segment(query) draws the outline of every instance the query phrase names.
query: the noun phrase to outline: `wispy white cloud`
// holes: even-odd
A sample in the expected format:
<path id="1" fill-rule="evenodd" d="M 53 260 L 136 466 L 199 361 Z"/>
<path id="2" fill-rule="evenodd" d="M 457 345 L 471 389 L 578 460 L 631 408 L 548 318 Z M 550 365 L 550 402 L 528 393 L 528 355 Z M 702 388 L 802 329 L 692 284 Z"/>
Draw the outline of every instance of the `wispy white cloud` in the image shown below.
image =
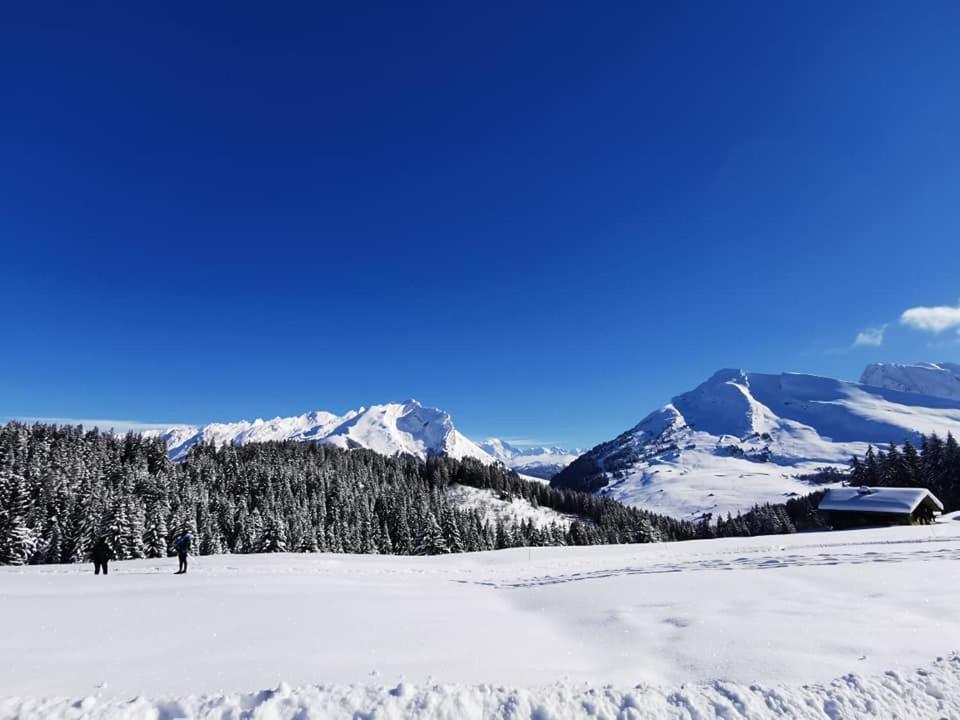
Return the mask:
<path id="1" fill-rule="evenodd" d="M 96 427 L 104 431 L 112 431 L 116 433 L 137 432 L 143 432 L 153 430 L 165 430 L 176 424 L 145 423 L 131 420 L 75 418 L 53 417 L 36 417 L 8 416 L 3 418 L 3 422 L 12 421 L 18 421 L 26 423 L 41 423 L 61 425 L 82 425 L 89 430 Z"/>
<path id="2" fill-rule="evenodd" d="M 884 335 L 888 325 L 885 324 L 879 327 L 867 328 L 861 331 L 857 334 L 852 347 L 878 347 L 882 345 L 884 340 Z"/>
<path id="3" fill-rule="evenodd" d="M 937 334 L 952 329 L 960 329 L 960 305 L 956 306 L 935 306 L 929 307 L 919 306 L 908 309 L 901 314 L 900 322 L 905 325 L 920 330 Z"/>

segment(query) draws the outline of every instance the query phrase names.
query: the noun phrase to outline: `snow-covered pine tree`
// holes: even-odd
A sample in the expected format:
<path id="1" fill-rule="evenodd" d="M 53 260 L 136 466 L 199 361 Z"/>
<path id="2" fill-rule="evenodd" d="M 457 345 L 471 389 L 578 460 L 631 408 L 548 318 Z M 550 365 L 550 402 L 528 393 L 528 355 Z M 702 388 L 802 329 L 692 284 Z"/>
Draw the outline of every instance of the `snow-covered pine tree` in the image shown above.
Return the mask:
<path id="1" fill-rule="evenodd" d="M 64 550 L 63 534 L 59 518 L 55 514 L 45 520 L 40 540 L 35 546 L 32 562 L 38 564 L 54 564 L 62 562 Z"/>
<path id="2" fill-rule="evenodd" d="M 389 532 L 389 528 L 384 520 L 380 530 L 380 543 L 379 550 L 381 554 L 389 555 L 394 553 L 394 546 Z"/>
<path id="3" fill-rule="evenodd" d="M 448 554 L 449 550 L 441 528 L 435 516 L 432 511 L 428 511 L 423 523 L 414 554 L 421 555 L 429 555 Z"/>
<path id="4" fill-rule="evenodd" d="M 462 537 L 456 512 L 444 504 L 441 508 L 442 516 L 442 524 L 441 526 L 449 553 L 460 553 L 464 552 L 464 542 Z"/>
<path id="5" fill-rule="evenodd" d="M 414 538 L 411 530 L 409 514 L 406 503 L 402 503 L 400 507 L 397 517 L 396 533 L 394 542 L 396 550 L 399 554 L 409 555 L 414 553 Z"/>
<path id="6" fill-rule="evenodd" d="M 162 503 L 156 502 L 147 513 L 142 544 L 143 544 L 145 556 L 149 558 L 162 558 L 167 556 L 169 544 L 166 517 L 167 513 Z"/>
<path id="7" fill-rule="evenodd" d="M 66 559 L 70 563 L 85 562 L 89 559 L 97 530 L 98 517 L 95 510 L 95 504 L 92 496 L 86 495 L 83 499 L 75 504 L 70 521 L 70 532 L 68 538 L 69 546 Z"/>
<path id="8" fill-rule="evenodd" d="M 258 551 L 262 553 L 270 553 L 287 552 L 287 535 L 285 522 L 275 512 L 270 514 L 265 524 Z"/>
<path id="9" fill-rule="evenodd" d="M 3 471 L 0 474 L 0 564 L 21 565 L 27 562 L 34 550 L 35 540 L 27 521 L 31 508 L 30 500 L 25 480 L 23 476 Z"/>

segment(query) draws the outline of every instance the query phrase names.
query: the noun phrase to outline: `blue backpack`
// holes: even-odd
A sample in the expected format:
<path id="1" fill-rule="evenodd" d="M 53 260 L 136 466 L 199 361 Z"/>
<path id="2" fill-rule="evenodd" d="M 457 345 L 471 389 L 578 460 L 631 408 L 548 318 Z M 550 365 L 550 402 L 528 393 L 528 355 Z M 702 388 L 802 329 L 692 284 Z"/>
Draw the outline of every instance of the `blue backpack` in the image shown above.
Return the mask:
<path id="1" fill-rule="evenodd" d="M 175 543 L 175 547 L 179 553 L 188 553 L 191 547 L 192 537 L 188 532 L 177 539 Z"/>

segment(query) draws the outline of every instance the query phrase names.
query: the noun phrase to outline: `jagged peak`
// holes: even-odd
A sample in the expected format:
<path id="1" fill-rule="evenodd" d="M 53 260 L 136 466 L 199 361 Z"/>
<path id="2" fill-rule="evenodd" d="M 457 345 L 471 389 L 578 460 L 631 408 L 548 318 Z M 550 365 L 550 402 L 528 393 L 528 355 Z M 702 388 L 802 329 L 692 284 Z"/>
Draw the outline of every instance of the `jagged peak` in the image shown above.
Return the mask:
<path id="1" fill-rule="evenodd" d="M 741 368 L 723 368 L 715 372 L 704 384 L 708 385 L 733 382 L 748 384 L 749 380 L 749 373 Z"/>
<path id="2" fill-rule="evenodd" d="M 363 447 L 388 455 L 412 455 L 424 459 L 430 455 L 445 454 L 456 458 L 473 457 L 484 462 L 494 462 L 493 458 L 457 431 L 449 414 L 438 408 L 425 407 L 418 401 L 412 398 L 400 403 L 388 403 L 359 408 L 341 415 L 319 410 L 288 417 L 277 417 L 268 421 L 258 418 L 251 422 L 245 420 L 233 423 L 211 423 L 201 427 L 177 426 L 162 432 L 151 433 L 167 440 L 170 457 L 180 459 L 195 445 L 202 442 L 212 442 L 218 445 L 290 440 L 327 443 L 346 448 Z"/>

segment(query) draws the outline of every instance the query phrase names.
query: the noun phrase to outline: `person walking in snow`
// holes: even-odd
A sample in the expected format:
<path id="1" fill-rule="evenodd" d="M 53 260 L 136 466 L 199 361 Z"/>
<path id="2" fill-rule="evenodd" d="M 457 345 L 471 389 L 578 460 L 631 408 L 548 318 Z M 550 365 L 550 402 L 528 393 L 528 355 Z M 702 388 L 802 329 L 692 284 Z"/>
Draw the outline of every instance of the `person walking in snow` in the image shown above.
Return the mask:
<path id="1" fill-rule="evenodd" d="M 187 560 L 192 544 L 192 536 L 188 530 L 178 537 L 174 543 L 177 553 L 179 561 L 179 571 L 175 574 L 186 574 L 188 562 Z"/>
<path id="2" fill-rule="evenodd" d="M 95 568 L 95 575 L 99 575 L 102 568 L 104 576 L 108 574 L 108 561 L 113 558 L 113 554 L 104 536 L 100 536 L 92 548 L 91 555 Z"/>

